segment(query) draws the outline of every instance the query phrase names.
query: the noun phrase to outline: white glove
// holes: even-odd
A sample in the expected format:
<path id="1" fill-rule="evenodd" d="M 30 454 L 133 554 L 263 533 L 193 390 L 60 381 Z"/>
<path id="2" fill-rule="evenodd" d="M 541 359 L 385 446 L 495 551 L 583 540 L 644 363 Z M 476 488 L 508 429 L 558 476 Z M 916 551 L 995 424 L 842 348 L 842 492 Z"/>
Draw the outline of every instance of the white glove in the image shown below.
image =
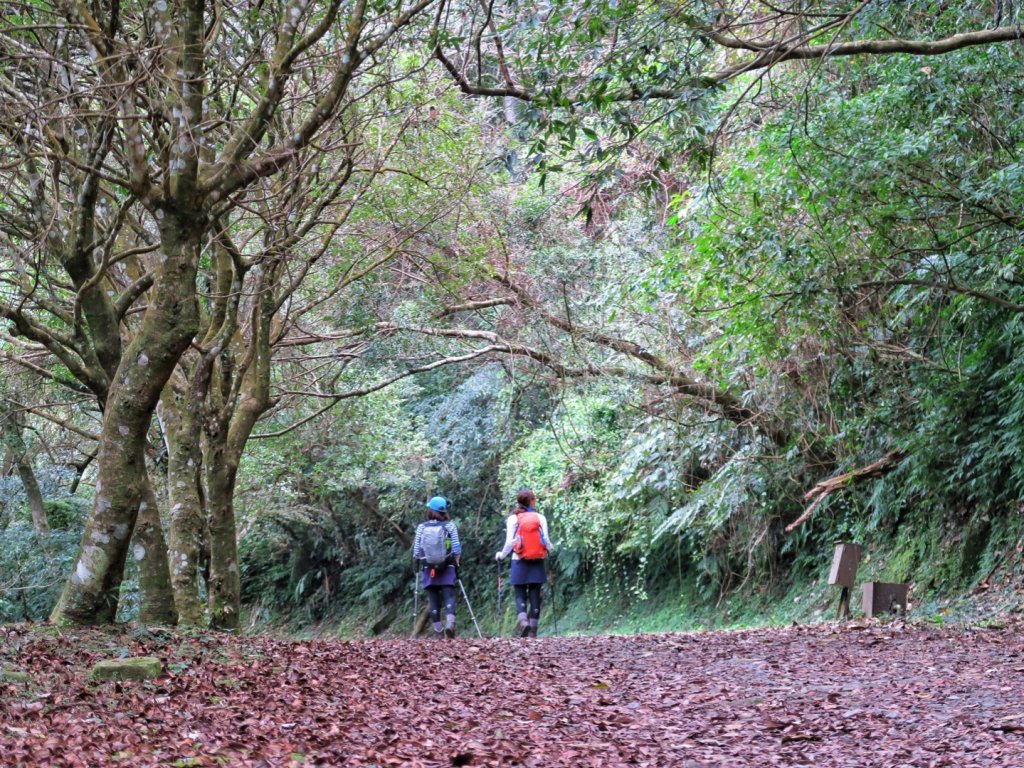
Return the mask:
<path id="1" fill-rule="evenodd" d="M 495 556 L 495 559 L 500 562 L 501 560 L 502 562 L 505 557 L 505 556 L 504 552 L 500 551 L 498 551 Z"/>

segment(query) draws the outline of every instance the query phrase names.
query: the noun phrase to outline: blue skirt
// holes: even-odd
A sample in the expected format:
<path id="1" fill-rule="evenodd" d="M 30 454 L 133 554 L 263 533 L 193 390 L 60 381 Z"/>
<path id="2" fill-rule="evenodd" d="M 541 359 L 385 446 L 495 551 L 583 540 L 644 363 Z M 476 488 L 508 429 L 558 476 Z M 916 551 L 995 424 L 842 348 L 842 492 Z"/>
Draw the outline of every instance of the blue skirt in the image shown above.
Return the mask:
<path id="1" fill-rule="evenodd" d="M 513 559 L 511 565 L 511 570 L 510 581 L 512 585 L 517 586 L 536 584 L 543 584 L 547 581 L 546 574 L 546 559 L 525 560 L 521 559 Z"/>
<path id="2" fill-rule="evenodd" d="M 456 585 L 456 570 L 454 565 L 440 566 L 435 566 L 424 565 L 422 572 L 422 586 L 425 588 L 431 587 L 452 586 Z M 430 576 L 433 570 L 434 576 Z"/>

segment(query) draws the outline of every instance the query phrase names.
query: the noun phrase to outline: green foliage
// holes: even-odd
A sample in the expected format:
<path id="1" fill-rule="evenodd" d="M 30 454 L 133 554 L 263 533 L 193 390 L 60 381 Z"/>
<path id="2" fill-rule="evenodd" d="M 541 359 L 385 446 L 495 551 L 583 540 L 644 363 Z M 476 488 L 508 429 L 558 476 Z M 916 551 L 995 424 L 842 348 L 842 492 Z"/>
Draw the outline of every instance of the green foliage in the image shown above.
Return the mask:
<path id="1" fill-rule="evenodd" d="M 570 593 L 578 592 L 582 582 L 595 578 L 600 599 L 620 599 L 628 595 L 645 598 L 650 568 L 661 569 L 654 533 L 680 494 L 685 492 L 685 475 L 692 472 L 690 457 L 681 458 L 677 452 L 677 436 L 670 426 L 624 415 L 621 408 L 629 400 L 627 391 L 594 386 L 587 391 L 566 395 L 551 413 L 549 423 L 530 432 L 515 442 L 501 467 L 500 481 L 504 498 L 512 498 L 520 487 L 531 487 L 537 493 L 541 509 L 545 512 L 558 553 L 555 561 L 562 581 L 577 585 Z"/>
<path id="2" fill-rule="evenodd" d="M 978 307 L 971 323 L 963 326 L 965 346 L 971 351 L 963 355 L 959 375 L 937 381 L 934 375 L 924 376 L 920 395 L 923 415 L 917 434 L 910 437 L 915 457 L 907 480 L 910 485 L 922 491 L 915 496 L 926 503 L 937 502 L 970 509 L 977 515 L 998 514 L 1024 497 L 1024 472 L 1022 468 L 1024 437 L 1024 399 L 1024 358 L 1021 354 L 1021 345 L 1024 340 L 1024 314 L 1007 318 L 991 307 Z"/>
<path id="3" fill-rule="evenodd" d="M 75 527 L 55 529 L 43 541 L 37 537 L 29 520 L 16 520 L 0 531 L 0 623 L 30 620 L 39 621 L 46 619 L 55 603 L 76 556 L 82 531 L 81 519 Z"/>
<path id="4" fill-rule="evenodd" d="M 373 611 L 407 597 L 413 574 L 411 548 L 404 543 L 424 516 L 424 501 L 429 493 L 441 493 L 452 501 L 454 517 L 467 541 L 467 568 L 483 561 L 489 553 L 486 538 L 499 542 L 498 519 L 479 514 L 497 501 L 491 491 L 495 459 L 507 427 L 508 398 L 503 395 L 504 379 L 497 366 L 485 366 L 462 382 L 441 371 L 421 379 L 418 386 L 396 386 L 353 402 L 335 415 L 342 427 L 310 445 L 308 433 L 251 456 L 253 476 L 274 482 L 278 491 L 272 500 L 260 495 L 248 499 L 245 517 L 251 520 L 240 543 L 245 601 L 301 623 L 335 617 L 353 610 Z"/>
<path id="5" fill-rule="evenodd" d="M 0 479 L 0 499 L 5 507 L 12 510 L 7 525 L 3 526 L 0 517 L 0 623 L 13 621 L 42 620 L 48 617 L 74 561 L 90 505 L 89 499 L 68 495 L 65 489 L 69 472 L 44 465 L 37 473 L 51 530 L 47 537 L 40 539 L 35 533 L 20 481 L 16 475 Z"/>
<path id="6" fill-rule="evenodd" d="M 79 497 L 65 497 L 67 498 L 48 499 L 43 502 L 51 529 L 62 530 L 81 530 L 90 508 L 90 501 Z"/>
<path id="7" fill-rule="evenodd" d="M 499 366 L 489 364 L 456 385 L 451 391 L 425 398 L 418 403 L 413 412 L 422 420 L 424 437 L 429 443 L 434 455 L 434 471 L 449 496 L 455 496 L 458 488 L 475 489 L 488 483 L 487 473 L 492 471 L 498 448 L 504 440 L 508 426 L 507 403 L 500 398 L 505 378 Z"/>
<path id="8" fill-rule="evenodd" d="M 990 520 L 1006 517 L 1024 495 L 1021 479 L 1021 286 L 1018 224 L 1002 212 L 1020 207 L 1022 127 L 1011 106 L 1021 95 L 1018 85 L 1005 86 L 1019 66 L 1019 55 L 1001 47 L 972 49 L 926 62 L 907 57 L 847 61 L 828 85 L 812 84 L 798 106 L 769 113 L 753 105 L 741 105 L 732 120 L 752 126 L 750 140 L 725 146 L 710 184 L 678 196 L 676 221 L 681 237 L 644 284 L 652 304 L 668 294 L 691 310 L 685 326 L 695 369 L 745 398 L 765 403 L 798 426 L 803 441 L 834 457 L 839 471 L 868 463 L 898 444 L 910 455 L 892 476 L 831 495 L 800 533 L 781 538 L 779 552 L 793 568 L 806 568 L 812 551 L 835 536 L 871 542 L 897 534 L 892 573 L 908 579 L 925 563 L 947 563 L 921 580 L 923 585 L 964 584 L 985 550 Z M 764 493 L 770 504 L 758 513 L 763 530 L 772 519 L 792 519 L 805 473 L 796 462 L 744 463 L 742 450 L 723 463 L 675 513 L 662 534 L 690 534 L 702 522 L 705 546 L 697 548 L 698 568 L 708 585 L 737 570 L 736 558 L 721 555 L 745 538 L 751 500 Z M 952 524 L 965 530 L 955 557 L 942 553 Z"/>

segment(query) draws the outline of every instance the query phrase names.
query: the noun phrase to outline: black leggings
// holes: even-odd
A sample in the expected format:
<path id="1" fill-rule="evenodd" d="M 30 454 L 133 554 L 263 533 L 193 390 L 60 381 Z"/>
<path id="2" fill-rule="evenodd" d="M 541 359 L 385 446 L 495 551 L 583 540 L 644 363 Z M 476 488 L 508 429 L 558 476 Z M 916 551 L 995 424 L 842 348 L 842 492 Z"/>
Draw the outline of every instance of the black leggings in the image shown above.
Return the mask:
<path id="1" fill-rule="evenodd" d="M 525 585 L 514 585 L 514 590 L 517 613 L 528 613 L 528 618 L 535 619 L 539 619 L 541 604 L 541 584 L 529 584 Z M 529 603 L 529 610 L 527 610 L 527 603 Z"/>
<path id="2" fill-rule="evenodd" d="M 443 603 L 446 615 L 455 615 L 455 590 L 454 586 L 431 586 L 426 588 L 431 622 L 442 622 L 441 609 Z"/>

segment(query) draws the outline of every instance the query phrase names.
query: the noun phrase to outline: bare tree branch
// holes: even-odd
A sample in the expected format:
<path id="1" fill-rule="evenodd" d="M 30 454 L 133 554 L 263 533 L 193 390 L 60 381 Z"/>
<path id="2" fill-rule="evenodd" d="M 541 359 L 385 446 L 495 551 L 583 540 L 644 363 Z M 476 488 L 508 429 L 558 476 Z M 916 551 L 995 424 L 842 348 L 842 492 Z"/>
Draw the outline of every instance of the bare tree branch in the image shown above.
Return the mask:
<path id="1" fill-rule="evenodd" d="M 818 483 L 804 495 L 804 501 L 814 501 L 802 515 L 785 527 L 785 532 L 790 532 L 806 521 L 831 493 L 843 489 L 863 480 L 872 479 L 884 476 L 895 469 L 908 456 L 905 452 L 898 450 L 892 450 L 880 459 L 866 466 L 839 475 Z"/>

